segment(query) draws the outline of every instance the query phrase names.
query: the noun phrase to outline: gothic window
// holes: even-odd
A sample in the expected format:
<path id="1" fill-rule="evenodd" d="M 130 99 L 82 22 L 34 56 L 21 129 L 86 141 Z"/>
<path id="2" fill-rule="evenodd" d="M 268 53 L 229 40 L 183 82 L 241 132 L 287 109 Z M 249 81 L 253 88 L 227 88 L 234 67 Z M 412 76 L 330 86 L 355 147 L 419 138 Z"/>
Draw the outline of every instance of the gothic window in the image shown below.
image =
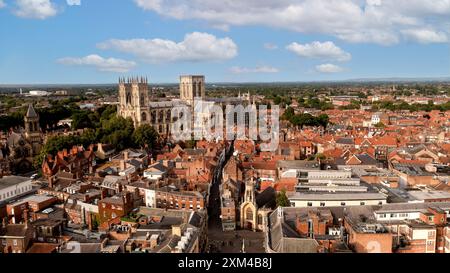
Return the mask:
<path id="1" fill-rule="evenodd" d="M 156 123 L 156 112 L 154 111 L 152 111 L 151 116 L 151 121 L 152 123 Z"/>
<path id="2" fill-rule="evenodd" d="M 246 220 L 253 220 L 253 211 L 251 207 L 249 207 L 248 209 L 247 207 L 246 214 Z"/>
<path id="3" fill-rule="evenodd" d="M 142 121 L 145 121 L 143 122 L 147 121 L 147 115 L 144 111 L 142 114 Z"/>
<path id="4" fill-rule="evenodd" d="M 126 98 L 126 104 L 131 104 L 131 94 L 128 92 L 127 91 Z"/>
<path id="5" fill-rule="evenodd" d="M 170 110 L 167 110 L 166 115 L 166 122 L 169 123 L 170 123 L 171 118 L 171 114 Z"/>

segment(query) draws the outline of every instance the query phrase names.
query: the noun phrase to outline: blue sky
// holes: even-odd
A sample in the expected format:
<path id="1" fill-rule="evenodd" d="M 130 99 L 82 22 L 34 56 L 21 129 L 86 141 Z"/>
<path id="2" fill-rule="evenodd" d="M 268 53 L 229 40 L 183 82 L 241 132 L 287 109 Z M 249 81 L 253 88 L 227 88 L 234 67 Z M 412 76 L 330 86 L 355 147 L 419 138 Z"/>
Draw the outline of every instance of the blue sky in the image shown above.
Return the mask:
<path id="1" fill-rule="evenodd" d="M 409 77 L 450 77 L 450 0 L 410 0 L 407 5 L 400 0 L 281 0 L 275 1 L 261 0 L 237 1 L 190 0 L 124 0 L 120 1 L 74 0 L 0 0 L 0 84 L 57 83 L 115 83 L 120 76 L 142 75 L 157 83 L 177 82 L 179 74 L 205 74 L 208 82 L 248 82 L 340 80 L 360 78 Z"/>

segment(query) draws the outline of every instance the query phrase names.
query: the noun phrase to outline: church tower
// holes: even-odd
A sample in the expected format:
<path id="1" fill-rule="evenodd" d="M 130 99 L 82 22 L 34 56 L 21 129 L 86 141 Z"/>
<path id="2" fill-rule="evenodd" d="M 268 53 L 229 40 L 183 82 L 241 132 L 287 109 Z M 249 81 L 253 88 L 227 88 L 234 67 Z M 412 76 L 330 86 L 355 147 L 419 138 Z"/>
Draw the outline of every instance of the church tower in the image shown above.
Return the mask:
<path id="1" fill-rule="evenodd" d="M 246 182 L 245 186 L 244 199 L 240 207 L 240 228 L 256 231 L 258 223 L 257 218 L 258 220 L 258 207 L 256 202 L 255 191 L 255 183 L 253 177 L 252 180 Z"/>
<path id="2" fill-rule="evenodd" d="M 125 118 L 130 118 L 133 120 L 135 127 L 139 127 L 139 126 L 144 124 L 148 124 L 150 119 L 149 110 L 149 97 L 148 82 L 147 78 L 140 77 L 134 77 L 126 79 L 124 78 L 119 79 L 119 99 L 118 114 Z"/>
<path id="3" fill-rule="evenodd" d="M 25 124 L 25 137 L 32 147 L 33 152 L 32 150 L 33 155 L 37 155 L 40 151 L 42 147 L 41 135 L 39 123 L 39 117 L 34 108 L 30 103 L 26 114 L 24 118 Z"/>
<path id="4" fill-rule="evenodd" d="M 246 182 L 245 187 L 245 191 L 244 202 L 248 202 L 251 203 L 256 204 L 255 193 L 255 184 L 253 179 L 251 180 Z"/>
<path id="5" fill-rule="evenodd" d="M 194 76 L 191 75 L 187 76 L 180 76 L 180 99 L 185 102 L 190 106 L 194 106 L 194 101 L 195 99 L 199 100 L 203 100 L 205 97 L 205 76 Z"/>

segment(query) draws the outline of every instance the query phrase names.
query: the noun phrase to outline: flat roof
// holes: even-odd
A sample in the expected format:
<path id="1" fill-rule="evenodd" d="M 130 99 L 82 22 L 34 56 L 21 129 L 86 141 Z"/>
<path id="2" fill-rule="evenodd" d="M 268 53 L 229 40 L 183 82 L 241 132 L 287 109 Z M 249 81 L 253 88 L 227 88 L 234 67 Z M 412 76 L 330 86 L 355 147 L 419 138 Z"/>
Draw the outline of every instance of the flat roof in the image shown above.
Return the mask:
<path id="1" fill-rule="evenodd" d="M 281 168 L 296 169 L 301 169 L 316 170 L 320 170 L 320 165 L 318 161 L 312 161 L 294 160 L 281 160 L 277 162 L 277 167 Z"/>
<path id="2" fill-rule="evenodd" d="M 30 195 L 32 196 L 28 196 L 13 203 L 10 205 L 15 205 L 27 202 L 34 202 L 39 203 L 44 202 L 52 199 L 56 197 L 45 195 Z"/>
<path id="3" fill-rule="evenodd" d="M 31 179 L 27 177 L 13 176 L 5 176 L 7 177 L 0 178 L 0 190 L 7 188 L 12 187 L 16 185 L 24 182 L 31 181 Z"/>
<path id="4" fill-rule="evenodd" d="M 291 201 L 319 201 L 340 200 L 386 200 L 387 197 L 383 194 L 379 193 L 322 193 L 296 193 L 288 197 Z"/>
<path id="5" fill-rule="evenodd" d="M 413 198 L 419 200 L 439 199 L 450 199 L 450 194 L 449 192 L 441 191 L 411 191 L 407 193 Z"/>

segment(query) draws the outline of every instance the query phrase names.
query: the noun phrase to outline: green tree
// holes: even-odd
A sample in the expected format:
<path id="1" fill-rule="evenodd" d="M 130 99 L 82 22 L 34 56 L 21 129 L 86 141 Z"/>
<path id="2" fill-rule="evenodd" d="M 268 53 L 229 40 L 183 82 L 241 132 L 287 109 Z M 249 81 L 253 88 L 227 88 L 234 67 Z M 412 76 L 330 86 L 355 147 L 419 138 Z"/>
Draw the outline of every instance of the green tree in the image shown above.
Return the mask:
<path id="1" fill-rule="evenodd" d="M 293 108 L 292 107 L 288 107 L 282 116 L 282 119 L 285 120 L 290 121 L 295 114 L 295 112 Z"/>
<path id="2" fill-rule="evenodd" d="M 93 125 L 88 112 L 86 111 L 80 111 L 82 112 L 75 113 L 72 117 L 72 129 L 76 130 L 79 129 L 89 128 L 93 128 Z"/>
<path id="3" fill-rule="evenodd" d="M 317 123 L 325 129 L 327 129 L 329 122 L 329 116 L 325 114 L 324 114 L 320 115 L 320 116 L 316 118 Z"/>
<path id="4" fill-rule="evenodd" d="M 159 136 L 155 129 L 152 126 L 148 125 L 142 125 L 135 130 L 132 137 L 135 144 L 140 147 L 150 149 L 154 147 L 157 140 Z"/>
<path id="5" fill-rule="evenodd" d="M 286 191 L 285 189 L 281 189 L 283 190 L 277 194 L 276 199 L 277 206 L 282 207 L 290 207 L 290 202 L 287 196 Z"/>
<path id="6" fill-rule="evenodd" d="M 132 136 L 134 131 L 134 127 L 133 122 L 130 118 L 126 119 L 121 117 L 115 116 L 109 120 L 103 120 L 101 128 L 97 130 L 97 140 L 99 140 L 103 143 L 113 144 L 118 150 L 122 150 L 133 146 L 133 141 Z"/>

